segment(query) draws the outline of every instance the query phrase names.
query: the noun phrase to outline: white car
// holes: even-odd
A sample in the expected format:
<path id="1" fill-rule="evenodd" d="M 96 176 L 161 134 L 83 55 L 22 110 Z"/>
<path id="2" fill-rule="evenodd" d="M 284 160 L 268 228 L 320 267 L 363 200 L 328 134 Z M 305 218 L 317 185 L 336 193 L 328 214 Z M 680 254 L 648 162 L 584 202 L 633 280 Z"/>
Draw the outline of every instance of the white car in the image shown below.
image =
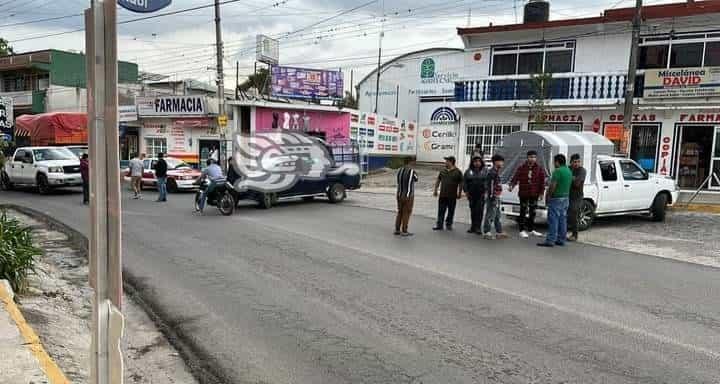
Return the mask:
<path id="1" fill-rule="evenodd" d="M 13 157 L 7 161 L 0 175 L 0 186 L 7 190 L 19 185 L 36 187 L 41 194 L 47 193 L 54 188 L 82 185 L 82 178 L 80 172 L 80 161 L 76 155 L 65 147 L 21 147 L 16 150 Z"/>
<path id="2" fill-rule="evenodd" d="M 666 207 L 676 203 L 679 195 L 679 189 L 676 182 L 672 178 L 647 172 L 634 161 L 625 157 L 598 156 L 594 164 L 597 177 L 593 180 L 587 180 L 584 189 L 584 200 L 581 206 L 578 226 L 580 231 L 589 229 L 595 217 L 624 215 L 631 214 L 649 214 L 655 222 L 665 220 Z M 517 217 L 520 209 L 517 188 L 512 192 L 507 191 L 507 185 L 504 185 L 501 210 L 505 215 Z M 538 216 L 546 219 L 547 216 L 543 201 L 539 203 Z"/>

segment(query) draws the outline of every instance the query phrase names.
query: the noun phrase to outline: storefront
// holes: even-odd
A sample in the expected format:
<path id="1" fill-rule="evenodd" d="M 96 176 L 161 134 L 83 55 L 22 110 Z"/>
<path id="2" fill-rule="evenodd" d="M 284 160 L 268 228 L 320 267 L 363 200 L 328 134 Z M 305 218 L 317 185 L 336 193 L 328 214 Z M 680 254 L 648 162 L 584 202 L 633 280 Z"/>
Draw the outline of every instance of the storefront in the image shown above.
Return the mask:
<path id="1" fill-rule="evenodd" d="M 720 110 L 703 113 L 683 113 L 679 115 L 679 120 L 675 125 L 675 135 L 677 144 L 674 149 L 677 154 L 675 172 L 680 187 L 684 189 L 696 189 L 702 185 L 712 190 L 720 190 Z"/>
<path id="2" fill-rule="evenodd" d="M 216 118 L 210 115 L 207 108 L 208 104 L 204 96 L 192 95 L 194 96 L 165 96 L 153 98 L 146 98 L 138 101 L 138 109 L 140 132 L 139 142 L 140 152 L 144 153 L 149 157 L 156 157 L 158 153 L 165 153 L 169 156 L 180 159 L 192 165 L 201 167 L 211 155 L 216 158 L 222 143 L 217 126 Z"/>

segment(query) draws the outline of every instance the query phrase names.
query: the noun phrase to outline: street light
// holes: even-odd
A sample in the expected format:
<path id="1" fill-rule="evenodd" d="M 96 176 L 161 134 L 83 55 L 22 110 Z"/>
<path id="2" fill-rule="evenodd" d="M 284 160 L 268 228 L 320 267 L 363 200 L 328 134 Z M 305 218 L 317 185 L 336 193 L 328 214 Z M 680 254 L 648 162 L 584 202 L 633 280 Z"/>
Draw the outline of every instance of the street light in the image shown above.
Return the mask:
<path id="1" fill-rule="evenodd" d="M 383 68 L 378 67 L 377 79 L 376 84 L 376 89 L 375 104 L 374 113 L 376 113 L 377 115 L 378 109 L 379 96 L 380 86 L 380 78 L 381 74 L 388 70 L 392 68 L 404 68 L 406 64 L 400 63 L 394 63 L 392 64 L 387 66 Z"/>

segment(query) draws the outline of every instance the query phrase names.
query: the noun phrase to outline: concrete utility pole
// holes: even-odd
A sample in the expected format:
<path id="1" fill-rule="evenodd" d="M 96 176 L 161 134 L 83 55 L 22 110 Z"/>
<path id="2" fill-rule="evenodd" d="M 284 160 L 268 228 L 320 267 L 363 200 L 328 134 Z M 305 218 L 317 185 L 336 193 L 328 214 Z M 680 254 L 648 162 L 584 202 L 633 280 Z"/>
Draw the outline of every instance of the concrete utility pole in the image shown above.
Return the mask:
<path id="1" fill-rule="evenodd" d="M 638 56 L 640 33 L 642 18 L 642 0 L 636 0 L 635 13 L 633 20 L 632 31 L 630 57 L 628 70 L 623 119 L 623 141 L 625 147 L 629 146 L 628 137 L 630 134 L 633 111 L 633 103 L 635 91 L 635 85 L 638 62 Z"/>
<path id="2" fill-rule="evenodd" d="M 123 317 L 120 311 L 122 299 L 121 225 L 120 181 L 119 168 L 118 103 L 117 82 L 118 74 L 117 61 L 116 0 L 92 0 L 90 9 L 85 11 L 87 81 L 87 105 L 89 121 L 90 195 L 90 220 L 91 226 L 89 248 L 90 270 L 90 285 L 94 289 L 92 322 L 91 367 L 91 384 L 120 384 L 123 379 L 123 365 L 120 344 L 123 328 Z"/>
<path id="3" fill-rule="evenodd" d="M 224 81 L 223 60 L 223 47 L 220 12 L 220 0 L 214 0 L 215 20 L 217 64 L 217 85 L 218 89 L 217 93 L 218 99 L 218 116 L 226 116 L 225 109 Z M 225 169 L 225 136 L 225 126 L 220 125 L 220 121 L 218 118 L 218 124 L 220 132 L 221 142 L 219 149 L 219 157 L 221 168 Z"/>

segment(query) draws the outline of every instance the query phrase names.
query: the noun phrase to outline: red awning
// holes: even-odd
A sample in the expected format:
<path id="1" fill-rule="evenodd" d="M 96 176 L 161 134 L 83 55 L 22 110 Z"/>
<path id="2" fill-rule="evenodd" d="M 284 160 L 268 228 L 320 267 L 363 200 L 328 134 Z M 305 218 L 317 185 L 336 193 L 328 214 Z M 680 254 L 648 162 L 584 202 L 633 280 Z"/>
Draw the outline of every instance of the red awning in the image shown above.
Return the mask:
<path id="1" fill-rule="evenodd" d="M 16 128 L 16 132 L 30 137 L 31 144 L 39 146 L 48 145 L 88 144 L 88 130 L 87 115 L 84 113 L 58 112 L 56 113 L 48 113 L 36 115 L 22 115 L 16 118 L 15 122 Z"/>

